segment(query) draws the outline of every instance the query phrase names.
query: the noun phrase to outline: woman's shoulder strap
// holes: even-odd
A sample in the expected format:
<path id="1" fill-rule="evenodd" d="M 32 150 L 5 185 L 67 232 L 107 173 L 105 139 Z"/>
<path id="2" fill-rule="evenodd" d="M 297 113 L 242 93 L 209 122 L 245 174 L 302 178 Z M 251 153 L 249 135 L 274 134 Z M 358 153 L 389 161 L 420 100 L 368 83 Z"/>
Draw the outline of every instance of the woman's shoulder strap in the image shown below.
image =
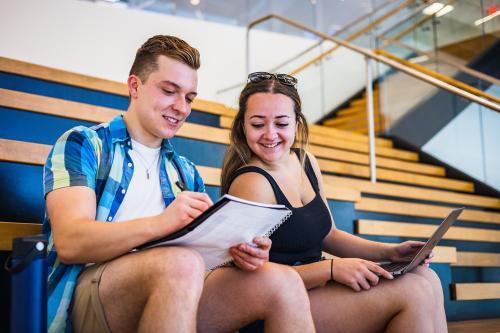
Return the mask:
<path id="1" fill-rule="evenodd" d="M 278 204 L 285 204 L 287 201 L 283 193 L 274 179 L 268 172 L 263 169 L 256 166 L 244 166 L 235 171 L 231 176 L 229 180 L 229 187 L 235 179 L 241 174 L 253 172 L 258 173 L 262 175 L 267 179 L 271 186 L 275 195 Z"/>

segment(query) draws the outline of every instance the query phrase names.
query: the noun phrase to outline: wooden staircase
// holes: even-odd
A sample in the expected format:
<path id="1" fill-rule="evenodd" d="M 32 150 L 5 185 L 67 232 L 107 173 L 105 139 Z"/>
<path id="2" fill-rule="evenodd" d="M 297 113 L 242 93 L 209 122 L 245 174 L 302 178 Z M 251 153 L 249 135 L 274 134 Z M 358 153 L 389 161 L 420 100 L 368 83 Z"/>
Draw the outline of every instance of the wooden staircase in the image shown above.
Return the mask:
<path id="1" fill-rule="evenodd" d="M 368 134 L 367 105 L 367 97 L 365 91 L 361 96 L 351 99 L 348 103 L 348 105 L 337 110 L 331 118 L 323 121 L 322 125 L 342 130 L 363 134 Z M 373 88 L 374 118 L 375 131 L 376 135 L 383 133 L 385 125 L 384 115 L 381 113 L 379 89 L 376 83 Z"/>

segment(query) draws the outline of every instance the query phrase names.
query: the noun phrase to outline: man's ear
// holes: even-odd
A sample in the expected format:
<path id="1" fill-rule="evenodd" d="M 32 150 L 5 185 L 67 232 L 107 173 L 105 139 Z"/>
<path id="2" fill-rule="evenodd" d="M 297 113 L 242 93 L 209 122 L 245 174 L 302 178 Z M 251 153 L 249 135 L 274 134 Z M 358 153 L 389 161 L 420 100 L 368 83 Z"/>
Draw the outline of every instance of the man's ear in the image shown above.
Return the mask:
<path id="1" fill-rule="evenodd" d="M 127 82 L 130 98 L 133 99 L 137 98 L 138 93 L 138 89 L 140 82 L 140 78 L 135 75 L 130 75 L 128 78 Z"/>

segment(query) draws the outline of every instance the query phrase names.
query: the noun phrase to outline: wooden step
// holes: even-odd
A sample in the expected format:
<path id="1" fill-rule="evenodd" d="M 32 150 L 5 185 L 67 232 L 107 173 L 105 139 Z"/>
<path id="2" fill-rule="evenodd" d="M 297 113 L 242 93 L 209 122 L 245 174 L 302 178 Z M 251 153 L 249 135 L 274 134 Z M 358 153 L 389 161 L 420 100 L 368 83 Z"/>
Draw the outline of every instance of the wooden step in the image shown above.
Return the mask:
<path id="1" fill-rule="evenodd" d="M 106 122 L 119 114 L 123 114 L 123 111 L 81 103 L 25 93 L 3 89 L 0 89 L 0 106 L 34 112 L 99 123 Z M 229 144 L 229 130 L 202 125 L 189 123 L 185 123 L 182 128 L 178 131 L 177 136 L 186 137 L 225 144 Z M 316 135 L 316 142 L 325 146 L 337 147 L 342 149 L 358 151 L 368 153 L 368 145 L 361 143 L 329 138 L 322 135 L 311 134 L 311 140 L 314 141 Z M 411 160 L 418 160 L 418 154 L 412 152 L 385 147 L 380 147 L 376 150 L 378 155 Z"/>
<path id="2" fill-rule="evenodd" d="M 374 220 L 366 220 L 362 219 L 357 221 L 356 225 L 358 233 L 366 235 L 387 236 L 404 237 L 429 238 L 439 226 L 434 225 L 414 223 L 398 222 Z M 496 230 L 464 227 L 451 227 L 443 237 L 443 239 L 482 242 L 500 242 L 500 230 Z"/>
<path id="3" fill-rule="evenodd" d="M 103 79 L 44 66 L 33 64 L 26 62 L 0 57 L 0 71 L 48 81 L 73 86 L 114 94 L 129 97 L 128 86 L 124 83 Z M 203 100 L 196 98 L 193 103 L 192 108 L 200 111 L 218 115 L 230 116 L 234 116 L 235 110 L 227 107 L 220 103 Z"/>
<path id="4" fill-rule="evenodd" d="M 469 267 L 500 267 L 500 253 L 471 252 L 459 251 L 457 254 L 457 261 L 452 266 Z"/>
<path id="5" fill-rule="evenodd" d="M 337 126 L 353 124 L 367 124 L 368 122 L 367 118 L 365 114 L 353 114 L 353 115 L 337 117 L 330 119 L 324 121 L 323 124 L 326 126 L 337 127 Z M 378 122 L 381 118 L 380 114 L 375 114 L 374 117 L 375 122 Z"/>
<path id="6" fill-rule="evenodd" d="M 451 333 L 496 333 L 500 332 L 500 318 L 495 319 L 488 319 L 472 320 L 462 321 L 448 322 L 448 332 Z"/>
<path id="7" fill-rule="evenodd" d="M 44 165 L 51 148 L 50 145 L 41 144 L 5 139 L 0 139 L 0 161 L 38 165 Z M 361 199 L 360 191 L 354 189 L 329 185 L 325 185 L 325 194 L 327 198 L 340 201 L 348 201 L 355 202 Z M 220 168 L 201 166 L 197 166 L 198 169 L 206 185 L 216 186 L 220 186 Z"/>
<path id="8" fill-rule="evenodd" d="M 424 164 L 393 159 L 377 156 L 376 159 L 377 166 L 391 169 L 437 176 L 445 176 L 445 169 L 442 167 Z M 310 145 L 309 150 L 315 157 L 348 162 L 351 162 L 364 165 L 369 165 L 369 156 L 365 154 L 353 152 L 332 148 L 314 145 Z"/>
<path id="9" fill-rule="evenodd" d="M 377 179 L 382 180 L 414 185 L 415 185 L 467 192 L 474 192 L 474 185 L 469 182 L 438 177 L 434 177 L 386 169 L 381 168 L 377 168 Z M 325 160 L 318 160 L 321 170 L 325 172 L 339 173 L 345 175 L 355 175 L 353 176 L 368 178 L 370 175 L 370 170 L 368 166 L 358 165 L 340 162 Z M 334 184 L 329 175 L 325 175 L 324 178 L 327 183 Z"/>
<path id="10" fill-rule="evenodd" d="M 363 198 L 355 204 L 355 208 L 360 211 L 367 211 L 380 213 L 422 217 L 431 218 L 444 219 L 454 207 L 448 207 L 425 204 L 404 202 L 391 200 L 367 198 Z M 473 210 L 469 209 L 465 209 L 457 219 L 462 221 L 477 222 L 496 224 L 500 224 L 500 213 Z"/>
<path id="11" fill-rule="evenodd" d="M 500 283 L 456 283 L 451 285 L 451 299 L 459 301 L 470 300 L 475 300 L 500 299 Z"/>
<path id="12" fill-rule="evenodd" d="M 454 193 L 454 192 L 439 190 L 422 188 L 411 186 L 380 182 L 372 183 L 371 181 L 337 176 L 328 176 L 332 184 L 336 184 L 343 187 L 351 187 L 365 193 L 396 197 L 431 201 L 471 206 L 476 206 L 496 209 L 500 209 L 500 198 L 489 197 L 470 194 Z"/>
<path id="13" fill-rule="evenodd" d="M 12 242 L 13 238 L 31 235 L 38 234 L 42 233 L 42 224 L 38 223 L 27 223 L 5 222 L 0 222 L 0 251 L 12 251 Z"/>

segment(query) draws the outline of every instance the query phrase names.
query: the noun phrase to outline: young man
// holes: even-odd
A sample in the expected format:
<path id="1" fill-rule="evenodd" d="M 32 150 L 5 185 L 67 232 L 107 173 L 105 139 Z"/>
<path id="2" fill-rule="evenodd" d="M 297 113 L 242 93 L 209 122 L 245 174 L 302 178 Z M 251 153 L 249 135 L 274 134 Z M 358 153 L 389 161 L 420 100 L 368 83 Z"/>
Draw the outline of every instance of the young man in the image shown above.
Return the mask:
<path id="1" fill-rule="evenodd" d="M 192 101 L 196 96 L 199 52 L 182 40 L 171 36 L 153 36 L 138 51 L 128 79 L 130 105 L 124 116 L 119 116 L 107 123 L 91 127 L 76 127 L 63 134 L 54 146 L 44 167 L 44 183 L 48 218 L 44 224 L 44 232 L 49 235 L 49 269 L 48 332 L 63 332 L 67 327 L 79 332 L 194 332 L 231 331 L 257 319 L 264 319 L 268 331 L 305 332 L 314 330 L 306 292 L 299 276 L 290 269 L 267 262 L 270 245 L 269 239 L 255 238 L 256 247 L 241 244 L 229 249 L 238 268 L 220 268 L 204 279 L 205 267 L 199 254 L 187 248 L 163 247 L 137 252 L 130 251 L 148 241 L 168 235 L 189 223 L 213 203 L 204 192 L 204 185 L 194 165 L 187 159 L 177 154 L 169 142 L 190 114 Z M 187 190 L 182 192 L 173 184 L 180 180 Z"/>

